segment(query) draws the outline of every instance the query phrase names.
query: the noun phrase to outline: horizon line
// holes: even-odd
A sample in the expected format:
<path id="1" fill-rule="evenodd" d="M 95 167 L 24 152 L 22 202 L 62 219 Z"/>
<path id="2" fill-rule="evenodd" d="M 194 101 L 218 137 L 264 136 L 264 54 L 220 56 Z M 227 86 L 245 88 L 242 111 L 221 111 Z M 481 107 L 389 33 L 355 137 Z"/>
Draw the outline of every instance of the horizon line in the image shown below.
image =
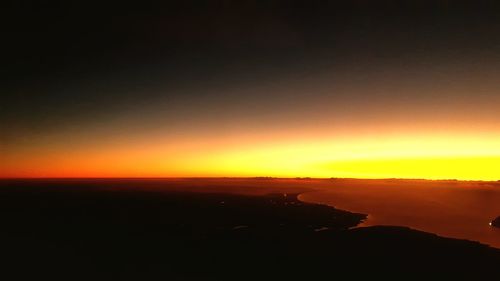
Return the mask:
<path id="1" fill-rule="evenodd" d="M 405 181 L 403 180 L 411 181 L 409 180 L 418 181 L 449 181 L 472 182 L 500 182 L 500 180 L 459 179 L 455 179 L 451 178 L 447 179 L 437 179 L 415 178 L 385 178 L 372 178 L 328 177 L 284 177 L 262 176 L 240 176 L 242 177 L 234 176 L 193 176 L 181 177 L 183 176 L 175 177 L 171 176 L 149 177 L 118 177 L 114 176 L 104 177 L 87 177 L 82 177 L 0 177 L 0 180 L 93 180 L 119 179 L 124 180 L 141 180 L 182 179 L 263 179 L 290 179 L 305 180 L 309 179 L 312 180 L 333 180 L 337 179 L 344 180 L 398 180 Z"/>

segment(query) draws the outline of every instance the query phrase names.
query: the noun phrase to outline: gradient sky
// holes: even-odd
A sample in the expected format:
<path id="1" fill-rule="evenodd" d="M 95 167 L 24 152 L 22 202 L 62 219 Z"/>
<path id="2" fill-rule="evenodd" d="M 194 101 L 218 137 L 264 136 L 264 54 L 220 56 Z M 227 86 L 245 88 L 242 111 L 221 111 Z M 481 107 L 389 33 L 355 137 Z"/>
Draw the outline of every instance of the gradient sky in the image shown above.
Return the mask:
<path id="1" fill-rule="evenodd" d="M 53 5 L 24 2 L 11 5 L 5 22 L 10 28 L 4 36 L 5 47 L 0 90 L 0 177 L 118 177 L 233 176 L 326 177 L 467 179 L 500 180 L 500 55 L 500 8 L 474 1 L 468 6 L 445 1 L 351 1 L 344 2 L 286 1 L 170 1 L 159 6 L 146 3 L 93 4 L 91 0 Z"/>

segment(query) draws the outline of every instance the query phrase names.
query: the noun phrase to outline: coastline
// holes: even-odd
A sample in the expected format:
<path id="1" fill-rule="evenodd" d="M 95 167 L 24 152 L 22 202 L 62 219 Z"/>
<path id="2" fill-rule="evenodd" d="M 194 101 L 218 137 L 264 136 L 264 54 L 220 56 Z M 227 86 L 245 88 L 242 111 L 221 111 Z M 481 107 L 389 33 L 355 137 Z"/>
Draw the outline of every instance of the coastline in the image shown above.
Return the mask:
<path id="1" fill-rule="evenodd" d="M 302 202 L 297 197 L 305 190 L 273 188 L 260 190 L 254 194 L 238 194 L 225 192 L 232 182 L 217 193 L 215 188 L 199 185 L 202 191 L 186 191 L 184 186 L 171 189 L 145 185 L 143 189 L 138 181 L 128 185 L 104 184 L 100 182 L 45 184 L 33 186 L 31 182 L 15 186 L 3 185 L 0 189 L 0 217 L 4 227 L 0 236 L 5 255 L 10 257 L 4 268 L 27 277 L 51 276 L 86 280 L 147 279 L 160 276 L 173 280 L 197 279 L 208 276 L 231 280 L 242 274 L 252 279 L 273 276 L 277 278 L 309 278 L 330 275 L 349 275 L 361 269 L 374 271 L 380 274 L 400 272 L 425 275 L 432 271 L 454 276 L 486 274 L 500 262 L 500 250 L 474 242 L 440 237 L 436 235 L 401 227 L 356 227 L 366 215 L 337 209 L 326 205 Z"/>
<path id="2" fill-rule="evenodd" d="M 410 220 L 405 223 L 390 223 L 391 220 L 386 217 L 378 217 L 374 221 L 374 215 L 369 213 L 367 209 L 359 209 L 347 207 L 345 203 L 339 207 L 337 204 L 314 198 L 316 196 L 312 196 L 313 199 L 309 198 L 303 198 L 309 195 L 315 195 L 324 194 L 328 191 L 322 190 L 314 190 L 301 193 L 297 196 L 298 200 L 308 203 L 321 204 L 350 212 L 366 214 L 366 218 L 359 224 L 352 228 L 373 227 L 384 226 L 391 227 L 393 226 L 398 227 L 402 227 L 410 229 L 434 234 L 441 237 L 446 238 L 463 240 L 467 241 L 476 242 L 489 247 L 500 250 L 500 244 L 497 239 L 489 243 L 480 239 L 476 239 L 458 234 L 455 235 L 447 233 L 444 231 L 432 231 L 429 227 L 421 226 L 415 226 Z M 485 219 L 483 228 L 487 231 L 492 232 L 491 236 L 500 238 L 500 229 L 495 229 L 487 224 Z M 389 221 L 389 223 L 384 223 L 385 221 Z"/>

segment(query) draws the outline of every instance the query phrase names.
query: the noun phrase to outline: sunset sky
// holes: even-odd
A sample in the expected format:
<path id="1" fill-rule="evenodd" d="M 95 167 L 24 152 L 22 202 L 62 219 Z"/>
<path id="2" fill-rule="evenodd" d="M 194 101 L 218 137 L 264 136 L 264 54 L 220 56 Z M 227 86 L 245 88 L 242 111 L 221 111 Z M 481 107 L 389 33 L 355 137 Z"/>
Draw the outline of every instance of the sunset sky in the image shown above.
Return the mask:
<path id="1" fill-rule="evenodd" d="M 18 4 L 6 20 L 12 27 L 5 36 L 7 55 L 2 71 L 0 111 L 0 177 L 176 177 L 235 176 L 397 178 L 500 180 L 500 20 L 496 6 L 453 6 L 450 1 L 436 1 L 432 4 L 411 4 L 407 1 L 355 1 L 323 3 L 312 1 L 206 1 L 170 1 L 160 6 L 147 5 L 97 6 L 85 1 L 53 7 Z"/>

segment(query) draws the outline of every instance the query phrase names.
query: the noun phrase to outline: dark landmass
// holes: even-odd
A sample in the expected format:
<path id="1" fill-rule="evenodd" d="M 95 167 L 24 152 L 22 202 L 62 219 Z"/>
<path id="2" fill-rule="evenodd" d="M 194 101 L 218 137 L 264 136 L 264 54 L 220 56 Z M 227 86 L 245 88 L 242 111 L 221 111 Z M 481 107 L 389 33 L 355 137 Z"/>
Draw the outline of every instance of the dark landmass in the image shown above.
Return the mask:
<path id="1" fill-rule="evenodd" d="M 0 208 L 2 267 L 2 276 L 10 276 L 7 280 L 59 279 L 70 280 L 145 280 L 252 279 L 267 280 L 272 278 L 285 279 L 334 278 L 348 274 L 355 279 L 365 276 L 404 279 L 408 276 L 426 278 L 438 274 L 448 277 L 464 277 L 497 276 L 500 262 L 500 250 L 474 242 L 447 238 L 406 228 L 385 226 L 349 229 L 364 219 L 365 215 L 348 212 L 321 205 L 302 203 L 295 196 L 301 191 L 295 188 L 283 189 L 279 193 L 274 189 L 251 191 L 246 194 L 231 193 L 229 187 L 214 188 L 200 180 L 192 182 L 124 180 L 40 180 L 22 181 L 0 180 Z"/>
<path id="2" fill-rule="evenodd" d="M 491 226 L 497 227 L 500 228 L 500 216 L 499 216 L 491 222 Z"/>

